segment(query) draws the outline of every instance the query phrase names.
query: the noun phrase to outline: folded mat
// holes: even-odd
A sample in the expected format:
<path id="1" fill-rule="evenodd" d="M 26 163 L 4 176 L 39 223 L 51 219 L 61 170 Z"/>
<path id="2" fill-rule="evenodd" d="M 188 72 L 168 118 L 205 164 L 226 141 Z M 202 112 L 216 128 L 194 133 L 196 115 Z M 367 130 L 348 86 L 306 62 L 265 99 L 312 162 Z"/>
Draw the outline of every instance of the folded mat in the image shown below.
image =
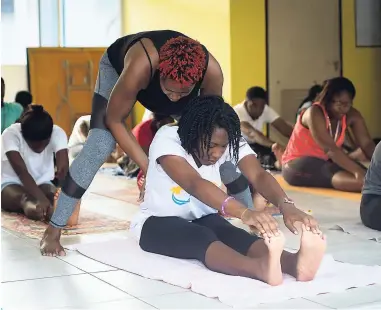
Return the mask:
<path id="1" fill-rule="evenodd" d="M 348 234 L 360 237 L 361 238 L 370 240 L 375 241 L 381 243 L 381 231 L 374 230 L 369 228 L 365 226 L 360 222 L 341 222 L 339 223 L 334 225 L 329 228 L 331 230 L 337 230 L 342 231 Z"/>
<path id="2" fill-rule="evenodd" d="M 308 282 L 298 282 L 290 276 L 284 274 L 284 283 L 276 287 L 272 287 L 262 282 L 248 278 L 231 276 L 210 271 L 197 261 L 177 259 L 149 253 L 142 251 L 137 243 L 132 237 L 99 243 L 75 245 L 75 248 L 84 255 L 105 264 L 151 279 L 163 281 L 170 284 L 189 289 L 196 293 L 212 298 L 217 298 L 223 303 L 233 307 L 252 307 L 262 303 L 280 302 L 294 298 L 314 296 L 323 293 L 338 292 L 355 287 L 361 287 L 381 282 L 381 266 L 367 266 L 355 265 L 337 262 L 329 255 L 325 256 L 315 280 Z"/>

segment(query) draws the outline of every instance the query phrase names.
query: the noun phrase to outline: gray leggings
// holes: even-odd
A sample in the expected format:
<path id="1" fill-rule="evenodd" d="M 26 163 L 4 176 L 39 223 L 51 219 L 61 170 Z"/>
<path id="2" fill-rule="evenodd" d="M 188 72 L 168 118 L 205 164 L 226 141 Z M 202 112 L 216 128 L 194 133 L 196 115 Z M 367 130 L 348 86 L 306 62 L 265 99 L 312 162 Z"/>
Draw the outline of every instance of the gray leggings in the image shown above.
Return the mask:
<path id="1" fill-rule="evenodd" d="M 49 224 L 55 227 L 61 228 L 65 227 L 77 203 L 87 190 L 99 169 L 106 161 L 115 148 L 116 142 L 113 136 L 106 127 L 105 122 L 106 108 L 111 92 L 119 77 L 119 76 L 112 66 L 106 53 L 102 57 L 100 61 L 99 70 L 92 103 L 92 110 L 89 135 L 81 151 L 74 160 L 71 165 L 57 202 L 57 206 Z M 252 200 L 247 180 L 241 174 L 236 171 L 236 167 L 232 163 L 228 162 L 221 167 L 220 171 L 222 179 L 231 195 L 252 209 Z"/>

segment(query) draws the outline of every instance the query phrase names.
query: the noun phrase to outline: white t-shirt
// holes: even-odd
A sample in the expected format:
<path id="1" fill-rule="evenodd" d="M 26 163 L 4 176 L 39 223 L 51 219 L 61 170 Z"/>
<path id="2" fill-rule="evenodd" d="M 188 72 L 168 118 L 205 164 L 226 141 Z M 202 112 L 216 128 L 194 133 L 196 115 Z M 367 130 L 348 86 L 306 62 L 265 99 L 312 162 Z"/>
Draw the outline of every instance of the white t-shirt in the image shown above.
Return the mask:
<path id="1" fill-rule="evenodd" d="M 188 154 L 182 146 L 177 131 L 179 126 L 167 126 L 161 128 L 155 136 L 149 151 L 149 164 L 146 179 L 146 184 L 144 201 L 140 206 L 140 211 L 132 220 L 130 228 L 133 234 L 139 239 L 142 227 L 146 219 L 151 216 L 174 216 L 183 218 L 190 221 L 200 218 L 209 214 L 216 213 L 216 210 L 206 205 L 186 192 L 168 176 L 157 162 L 157 159 L 165 155 L 175 155 L 183 158 L 200 174 L 202 178 L 211 182 L 220 188 L 221 184 L 221 179 L 219 169 L 224 162 L 232 160 L 229 154 L 229 147 L 215 165 L 198 167 L 192 155 Z M 248 155 L 255 154 L 247 142 L 243 140 L 239 152 L 239 160 Z"/>
<path id="2" fill-rule="evenodd" d="M 77 145 L 84 144 L 87 138 L 82 134 L 80 127 L 83 122 L 88 122 L 86 123 L 90 124 L 91 115 L 85 115 L 80 117 L 79 117 L 75 123 L 71 134 L 69 138 L 68 146 L 69 148 Z"/>
<path id="3" fill-rule="evenodd" d="M 265 105 L 262 115 L 257 119 L 253 120 L 246 109 L 244 103 L 240 103 L 233 107 L 238 116 L 241 122 L 247 122 L 255 129 L 262 132 L 265 123 L 266 124 L 270 124 L 280 117 L 275 110 L 270 107 L 267 105 Z"/>
<path id="4" fill-rule="evenodd" d="M 22 183 L 10 164 L 6 155 L 7 152 L 11 151 L 15 151 L 19 152 L 24 161 L 29 172 L 35 181 L 37 185 L 47 183 L 54 179 L 55 174 L 53 154 L 63 149 L 67 149 L 67 136 L 63 129 L 58 126 L 54 125 L 52 135 L 49 143 L 42 153 L 36 153 L 31 150 L 21 134 L 21 124 L 17 123 L 7 128 L 2 135 L 2 157 L 1 182 L 2 184 L 10 182 L 18 184 L 22 184 Z"/>

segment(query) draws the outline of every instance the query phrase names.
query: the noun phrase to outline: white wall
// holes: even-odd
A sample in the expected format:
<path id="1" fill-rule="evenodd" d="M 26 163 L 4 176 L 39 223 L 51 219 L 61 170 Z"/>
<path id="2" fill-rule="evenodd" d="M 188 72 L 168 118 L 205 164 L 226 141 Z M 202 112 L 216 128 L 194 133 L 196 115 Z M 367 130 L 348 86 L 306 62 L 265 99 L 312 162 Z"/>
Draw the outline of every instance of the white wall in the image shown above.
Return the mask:
<path id="1" fill-rule="evenodd" d="M 5 97 L 4 101 L 13 102 L 17 92 L 23 90 L 28 90 L 27 75 L 27 69 L 26 65 L 1 65 L 1 75 L 5 81 L 6 89 Z"/>

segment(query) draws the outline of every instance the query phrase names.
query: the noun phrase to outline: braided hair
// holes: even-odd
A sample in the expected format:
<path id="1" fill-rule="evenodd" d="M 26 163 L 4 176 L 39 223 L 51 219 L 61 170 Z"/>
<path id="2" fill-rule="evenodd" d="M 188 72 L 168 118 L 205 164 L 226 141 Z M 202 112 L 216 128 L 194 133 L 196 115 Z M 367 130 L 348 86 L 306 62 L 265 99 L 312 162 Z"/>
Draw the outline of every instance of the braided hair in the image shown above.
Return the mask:
<path id="1" fill-rule="evenodd" d="M 178 132 L 182 147 L 189 153 L 195 152 L 199 158 L 203 156 L 203 150 L 209 151 L 213 132 L 217 128 L 225 129 L 228 135 L 230 156 L 236 163 L 238 162 L 239 146 L 241 138 L 240 121 L 235 111 L 229 104 L 225 103 L 222 97 L 216 96 L 200 96 L 192 99 L 187 105 L 183 112 L 178 124 Z"/>

